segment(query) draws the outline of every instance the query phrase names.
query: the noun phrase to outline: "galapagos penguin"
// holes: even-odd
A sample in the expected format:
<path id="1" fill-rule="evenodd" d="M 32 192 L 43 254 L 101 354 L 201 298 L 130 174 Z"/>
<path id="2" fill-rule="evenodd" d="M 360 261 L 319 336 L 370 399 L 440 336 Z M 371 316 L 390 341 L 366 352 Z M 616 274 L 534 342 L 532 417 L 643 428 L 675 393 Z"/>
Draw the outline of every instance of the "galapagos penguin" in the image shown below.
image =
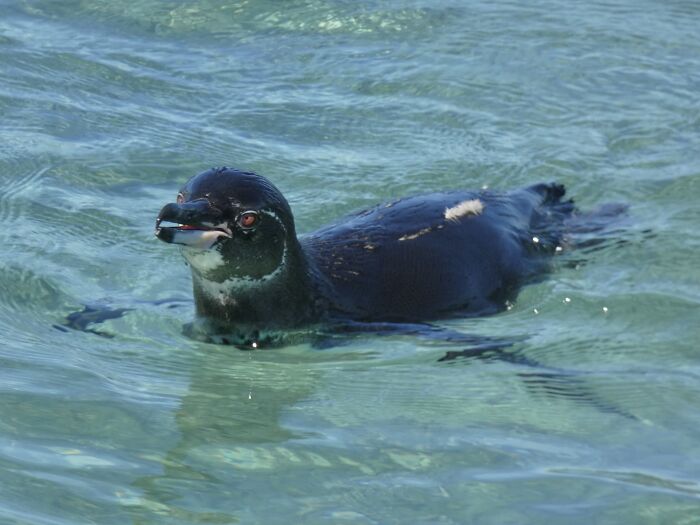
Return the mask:
<path id="1" fill-rule="evenodd" d="M 182 252 L 191 269 L 198 331 L 231 343 L 255 346 L 280 332 L 332 322 L 422 322 L 452 316 L 474 316 L 502 311 L 521 286 L 546 272 L 552 255 L 560 248 L 567 218 L 575 211 L 572 200 L 564 200 L 564 186 L 552 183 L 539 184 L 508 192 L 482 191 L 454 191 L 407 197 L 363 210 L 306 235 L 297 236 L 292 210 L 283 195 L 268 179 L 254 173 L 219 166 L 192 177 L 179 192 L 176 202 L 164 205 L 157 218 L 155 234 L 161 241 L 182 245 Z"/>

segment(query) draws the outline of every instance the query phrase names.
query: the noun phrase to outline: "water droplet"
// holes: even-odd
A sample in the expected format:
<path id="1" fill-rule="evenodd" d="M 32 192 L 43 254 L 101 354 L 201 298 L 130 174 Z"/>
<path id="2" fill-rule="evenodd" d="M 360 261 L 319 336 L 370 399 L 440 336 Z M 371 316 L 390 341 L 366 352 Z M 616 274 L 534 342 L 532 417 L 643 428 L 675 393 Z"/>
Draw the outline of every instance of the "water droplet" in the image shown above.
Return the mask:
<path id="1" fill-rule="evenodd" d="M 555 251 L 556 252 L 560 252 L 564 249 L 560 246 L 556 246 Z"/>
<path id="2" fill-rule="evenodd" d="M 567 297 L 565 297 L 563 302 L 565 303 L 569 303 L 571 302 L 571 298 Z"/>
<path id="3" fill-rule="evenodd" d="M 536 315 L 539 314 L 539 310 L 536 308 L 534 308 L 533 311 Z"/>
<path id="4" fill-rule="evenodd" d="M 258 346 L 257 342 L 253 342 L 252 344 L 252 348 L 257 348 Z"/>
<path id="5" fill-rule="evenodd" d="M 608 307 L 604 306 L 602 309 L 604 313 L 608 313 Z"/>
<path id="6" fill-rule="evenodd" d="M 539 243 L 539 238 L 535 236 L 532 239 L 533 242 L 535 243 Z"/>

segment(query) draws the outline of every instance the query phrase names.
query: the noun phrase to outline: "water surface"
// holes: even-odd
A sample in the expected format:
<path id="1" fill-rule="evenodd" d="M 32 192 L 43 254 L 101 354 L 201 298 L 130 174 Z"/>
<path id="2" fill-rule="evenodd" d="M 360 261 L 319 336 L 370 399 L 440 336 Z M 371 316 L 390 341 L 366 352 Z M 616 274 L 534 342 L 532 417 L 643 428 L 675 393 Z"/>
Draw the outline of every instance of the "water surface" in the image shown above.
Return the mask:
<path id="1" fill-rule="evenodd" d="M 696 1 L 534 2 L 436 1 L 154 1 L 129 2 L 24 0 L 0 2 L 0 382 L 0 522 L 11 524 L 277 523 L 694 524 L 700 520 L 700 310 L 700 167 L 700 7 Z M 473 360 L 438 361 L 452 345 L 411 337 L 358 337 L 324 351 L 304 345 L 250 352 L 190 341 L 180 331 L 193 314 L 191 302 L 173 309 L 147 301 L 190 297 L 190 275 L 174 249 L 153 239 L 154 216 L 190 175 L 225 163 L 270 176 L 292 202 L 300 232 L 309 231 L 346 212 L 396 196 L 450 188 L 508 188 L 548 180 L 562 181 L 584 210 L 606 201 L 630 204 L 629 218 L 613 243 L 561 258 L 547 281 L 525 288 L 510 310 L 489 318 L 449 321 L 445 326 L 478 336 L 519 338 L 512 351 L 542 365 L 540 370 L 513 362 Z M 112 338 L 51 327 L 89 302 L 134 309 L 102 327 Z M 566 371 L 569 379 L 532 376 L 546 368 Z"/>

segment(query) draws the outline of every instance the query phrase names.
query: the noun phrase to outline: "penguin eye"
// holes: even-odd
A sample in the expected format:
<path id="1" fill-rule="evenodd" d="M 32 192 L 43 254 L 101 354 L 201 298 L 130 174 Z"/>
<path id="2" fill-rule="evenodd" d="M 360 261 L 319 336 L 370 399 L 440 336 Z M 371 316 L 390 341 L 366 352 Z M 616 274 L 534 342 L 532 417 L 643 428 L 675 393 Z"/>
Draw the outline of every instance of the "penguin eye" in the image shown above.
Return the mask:
<path id="1" fill-rule="evenodd" d="M 248 211 L 241 214 L 238 218 L 238 223 L 241 228 L 245 229 L 249 229 L 253 227 L 257 224 L 258 220 L 258 214 L 252 211 Z"/>

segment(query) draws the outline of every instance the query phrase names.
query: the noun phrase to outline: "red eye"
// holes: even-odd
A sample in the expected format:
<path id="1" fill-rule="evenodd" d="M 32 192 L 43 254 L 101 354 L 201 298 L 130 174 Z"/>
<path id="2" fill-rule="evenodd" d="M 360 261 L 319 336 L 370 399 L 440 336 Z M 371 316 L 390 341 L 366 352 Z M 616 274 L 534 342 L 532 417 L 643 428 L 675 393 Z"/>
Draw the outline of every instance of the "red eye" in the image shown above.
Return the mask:
<path id="1" fill-rule="evenodd" d="M 243 228 L 248 229 L 253 227 L 258 221 L 258 217 L 257 213 L 253 212 L 244 212 L 239 216 L 238 221 L 239 225 Z"/>

